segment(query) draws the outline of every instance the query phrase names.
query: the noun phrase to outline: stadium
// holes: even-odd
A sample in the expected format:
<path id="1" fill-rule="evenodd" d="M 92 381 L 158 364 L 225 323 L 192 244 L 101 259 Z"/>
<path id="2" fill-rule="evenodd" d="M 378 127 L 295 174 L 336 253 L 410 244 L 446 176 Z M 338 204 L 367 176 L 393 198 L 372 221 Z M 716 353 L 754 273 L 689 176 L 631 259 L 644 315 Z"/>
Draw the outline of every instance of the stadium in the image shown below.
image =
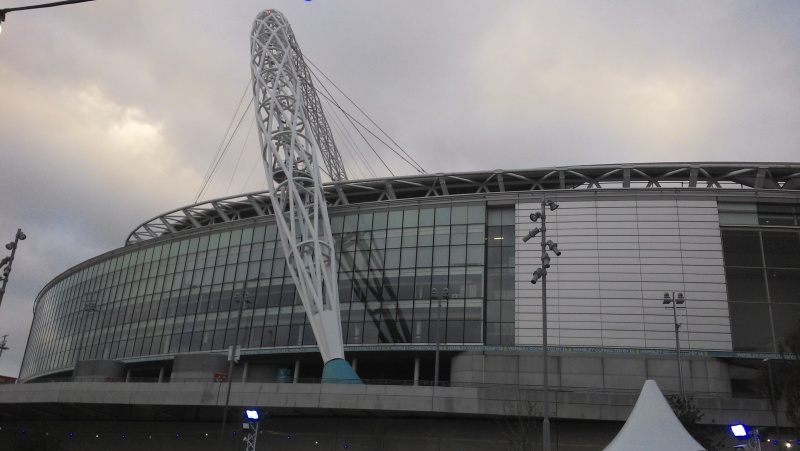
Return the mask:
<path id="1" fill-rule="evenodd" d="M 250 34 L 253 106 L 268 189 L 179 207 L 136 226 L 122 246 L 72 267 L 45 285 L 34 301 L 34 315 L 17 385 L 0 387 L 0 449 L 226 449 L 263 447 L 268 449 L 433 450 L 523 449 L 604 450 L 630 415 L 645 382 L 677 429 L 682 428 L 658 390 L 684 404 L 697 440 L 737 444 L 726 429 L 737 422 L 750 426 L 750 438 L 773 448 L 798 442 L 786 412 L 777 407 L 773 379 L 784 385 L 788 367 L 783 345 L 800 318 L 800 163 L 666 163 L 581 166 L 427 174 L 405 151 L 392 151 L 420 174 L 408 176 L 390 176 L 350 180 L 322 108 L 330 90 L 317 90 L 287 20 L 271 8 L 258 14 Z M 198 200 L 219 161 L 216 155 Z"/>
<path id="2" fill-rule="evenodd" d="M 267 191 L 223 198 L 175 209 L 136 226 L 123 246 L 68 269 L 40 291 L 20 376 L 21 391 L 2 395 L 6 418 L 31 418 L 31 410 L 65 420 L 156 421 L 160 418 L 183 424 L 211 424 L 219 421 L 225 380 L 232 380 L 231 407 L 257 406 L 271 414 L 276 430 L 305 437 L 317 434 L 332 443 L 368 444 L 362 449 L 409 449 L 445 439 L 456 449 L 481 449 L 489 443 L 512 443 L 496 418 L 519 417 L 519 399 L 529 399 L 540 415 L 543 383 L 542 284 L 530 283 L 543 254 L 537 239 L 523 240 L 537 224 L 530 217 L 552 200 L 559 208 L 546 210 L 546 238 L 556 241 L 561 255 L 552 252 L 546 280 L 549 403 L 556 449 L 603 449 L 625 419 L 645 379 L 654 379 L 665 394 L 690 394 L 705 415 L 703 423 L 721 426 L 743 421 L 766 428 L 774 424 L 768 397 L 759 384 L 768 364 L 777 366 L 782 338 L 800 319 L 800 165 L 767 163 L 656 163 L 454 173 L 329 182 L 323 186 L 336 248 L 340 310 L 346 357 L 365 385 L 319 384 L 323 368 L 317 344 L 287 269 Z M 381 437 L 359 432 L 359 422 L 396 419 L 382 428 Z M 228 347 L 241 345 L 241 359 L 228 375 Z M 267 438 L 286 449 L 305 449 L 282 436 Z M 390 437 L 403 437 L 403 445 L 385 446 Z M 790 426 L 782 412 L 774 421 Z M 316 417 L 314 428 L 302 419 Z"/>

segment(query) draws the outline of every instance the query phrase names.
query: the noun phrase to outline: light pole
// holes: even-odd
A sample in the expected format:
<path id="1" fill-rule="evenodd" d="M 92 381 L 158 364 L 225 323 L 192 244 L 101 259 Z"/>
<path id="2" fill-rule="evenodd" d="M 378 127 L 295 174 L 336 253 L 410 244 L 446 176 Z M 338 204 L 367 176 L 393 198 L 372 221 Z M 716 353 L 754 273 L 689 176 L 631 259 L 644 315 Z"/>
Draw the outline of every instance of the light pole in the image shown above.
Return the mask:
<path id="1" fill-rule="evenodd" d="M 556 256 L 560 256 L 561 252 L 555 242 L 546 239 L 546 207 L 551 211 L 555 210 L 560 206 L 552 200 L 543 199 L 541 203 L 541 211 L 530 214 L 531 221 L 536 222 L 540 219 L 542 220 L 541 228 L 536 228 L 532 230 L 523 238 L 523 242 L 526 242 L 541 232 L 541 258 L 542 266 L 535 270 L 532 277 L 531 283 L 536 284 L 541 278 L 542 284 L 542 309 L 543 325 L 542 330 L 543 352 L 543 389 L 544 393 L 543 412 L 543 451 L 550 451 L 550 427 L 548 399 L 549 397 L 548 365 L 547 308 L 546 304 L 547 300 L 546 278 L 551 259 L 547 253 L 548 248 L 555 253 Z"/>
<path id="2" fill-rule="evenodd" d="M 87 2 L 88 1 L 94 1 L 92 0 L 64 0 L 60 1 L 43 4 L 32 5 L 19 7 L 7 8 L 0 9 L 0 25 L 4 21 L 8 12 L 34 9 L 45 8 L 70 4 Z"/>
<path id="3" fill-rule="evenodd" d="M 2 286 L 0 286 L 0 304 L 2 304 L 3 296 L 5 292 L 12 266 L 15 254 L 19 241 L 24 240 L 28 237 L 23 233 L 21 229 L 18 229 L 13 242 L 9 242 L 5 247 L 11 251 L 11 255 L 0 260 L 0 267 L 7 266 L 3 269 L 2 282 Z"/>
<path id="4" fill-rule="evenodd" d="M 4 351 L 9 349 L 7 345 L 7 338 L 8 334 L 6 334 L 2 336 L 2 342 L 0 342 L 0 356 L 2 356 L 3 351 Z"/>
<path id="5" fill-rule="evenodd" d="M 234 302 L 239 303 L 238 315 L 235 336 L 234 345 L 229 347 L 228 358 L 229 363 L 228 374 L 228 382 L 226 398 L 220 434 L 220 439 L 219 444 L 221 450 L 223 440 L 228 411 L 231 389 L 232 385 L 234 364 L 238 363 L 240 355 L 239 336 L 241 321 L 244 305 L 250 302 L 249 294 L 246 290 L 241 299 L 239 293 L 235 293 L 233 298 Z"/>
<path id="6" fill-rule="evenodd" d="M 440 343 L 440 322 L 441 300 L 438 296 L 436 289 L 432 287 L 431 294 L 431 298 L 437 300 L 436 334 L 435 366 L 434 382 L 434 386 L 438 386 L 439 380 L 439 365 Z M 443 291 L 442 296 L 446 301 L 446 303 L 449 303 L 449 292 L 447 286 Z"/>
<path id="7" fill-rule="evenodd" d="M 261 413 L 256 409 L 247 409 L 243 416 L 243 427 L 246 431 L 246 435 L 244 439 L 245 443 L 245 451 L 256 451 L 256 446 L 258 435 L 258 428 L 261 417 Z"/>
<path id="8" fill-rule="evenodd" d="M 85 333 L 85 324 L 89 315 L 99 310 L 98 301 L 96 300 L 89 301 L 84 299 L 82 308 L 83 316 L 79 324 L 79 332 L 77 338 L 76 336 L 77 347 L 73 371 L 71 380 L 76 381 L 76 372 L 81 352 L 85 346 L 85 343 L 81 346 L 82 337 Z"/>
<path id="9" fill-rule="evenodd" d="M 780 435 L 778 421 L 778 407 L 777 400 L 775 396 L 771 366 L 771 358 L 766 358 L 762 360 L 762 363 L 766 362 L 767 364 L 768 375 L 770 387 L 770 391 L 771 405 L 773 413 L 776 433 L 776 439 L 779 444 L 780 442 Z"/>
<path id="10" fill-rule="evenodd" d="M 664 293 L 662 305 L 672 305 L 673 313 L 675 336 L 675 340 L 678 368 L 678 374 L 680 393 L 682 398 L 684 395 L 684 389 L 682 377 L 681 351 L 679 337 L 680 323 L 678 323 L 677 314 L 677 305 L 681 305 L 685 303 L 684 293 L 673 293 L 665 292 Z"/>

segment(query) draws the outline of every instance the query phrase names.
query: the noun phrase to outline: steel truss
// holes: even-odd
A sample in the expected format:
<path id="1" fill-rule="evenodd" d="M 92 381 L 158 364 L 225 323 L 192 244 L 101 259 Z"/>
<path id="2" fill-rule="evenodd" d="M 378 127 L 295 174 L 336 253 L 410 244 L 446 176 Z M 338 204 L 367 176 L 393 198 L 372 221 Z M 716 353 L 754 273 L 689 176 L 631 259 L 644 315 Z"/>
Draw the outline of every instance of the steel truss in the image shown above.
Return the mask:
<path id="1" fill-rule="evenodd" d="M 318 137 L 313 134 L 325 127 L 320 126 L 321 110 L 309 114 L 305 106 L 309 92 L 310 80 L 291 28 L 281 13 L 275 10 L 265 10 L 256 17 L 251 34 L 251 67 L 257 124 L 272 208 L 291 275 L 308 317 L 324 362 L 344 358 L 343 344 L 338 296 L 338 284 L 334 246 L 317 155 L 321 152 Z"/>
<path id="2" fill-rule="evenodd" d="M 503 193 L 565 189 L 569 190 L 592 189 L 641 189 L 676 188 L 730 190 L 743 189 L 793 191 L 800 190 L 800 163 L 657 163 L 642 164 L 562 167 L 507 171 L 503 170 L 442 174 L 430 174 L 327 183 L 322 187 L 327 203 L 334 206 L 394 200 L 489 193 Z M 256 217 L 270 216 L 274 214 L 269 191 L 232 196 L 199 203 L 174 210 L 155 217 L 138 226 L 128 237 L 126 244 L 130 245 L 188 230 Z"/>

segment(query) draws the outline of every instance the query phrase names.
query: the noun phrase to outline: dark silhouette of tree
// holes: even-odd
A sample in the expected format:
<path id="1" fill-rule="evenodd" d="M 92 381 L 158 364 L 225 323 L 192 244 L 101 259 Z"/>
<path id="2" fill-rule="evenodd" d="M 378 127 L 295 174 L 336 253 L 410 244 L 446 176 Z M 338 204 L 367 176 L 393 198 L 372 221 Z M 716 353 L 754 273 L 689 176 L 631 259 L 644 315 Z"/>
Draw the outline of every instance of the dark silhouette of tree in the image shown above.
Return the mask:
<path id="1" fill-rule="evenodd" d="M 717 428 L 713 426 L 699 424 L 704 415 L 694 404 L 692 396 L 670 395 L 666 398 L 676 416 L 689 434 L 701 445 L 708 451 L 720 451 L 723 447 L 723 440 L 717 432 Z"/>
<path id="2" fill-rule="evenodd" d="M 779 347 L 779 351 L 783 359 L 783 362 L 788 372 L 786 381 L 782 386 L 782 392 L 783 398 L 786 404 L 786 413 L 788 418 L 796 428 L 800 428 L 800 318 L 794 326 L 785 336 Z"/>
<path id="3" fill-rule="evenodd" d="M 502 417 L 498 418 L 503 433 L 506 437 L 512 450 L 527 451 L 534 449 L 538 439 L 541 435 L 541 429 L 542 415 L 538 404 L 534 399 L 534 391 L 517 388 L 516 390 L 507 390 L 504 394 L 502 407 L 503 413 Z"/>

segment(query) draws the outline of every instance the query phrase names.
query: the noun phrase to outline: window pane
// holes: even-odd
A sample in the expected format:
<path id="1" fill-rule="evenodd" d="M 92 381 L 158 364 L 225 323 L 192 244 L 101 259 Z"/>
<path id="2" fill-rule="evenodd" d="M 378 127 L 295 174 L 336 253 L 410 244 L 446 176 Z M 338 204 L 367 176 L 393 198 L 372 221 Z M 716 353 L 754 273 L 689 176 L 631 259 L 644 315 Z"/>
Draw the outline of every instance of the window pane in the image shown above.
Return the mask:
<path id="1" fill-rule="evenodd" d="M 403 227 L 406 228 L 410 227 L 414 228 L 418 226 L 418 210 L 405 210 L 403 213 Z"/>
<path id="2" fill-rule="evenodd" d="M 486 301 L 486 318 L 487 322 L 499 322 L 501 317 L 501 301 Z"/>
<path id="3" fill-rule="evenodd" d="M 493 247 L 497 246 L 501 246 L 503 243 L 503 233 L 502 226 L 488 226 L 487 229 L 487 246 Z"/>
<path id="4" fill-rule="evenodd" d="M 466 263 L 466 246 L 451 246 L 450 251 L 450 266 L 464 266 Z"/>
<path id="5" fill-rule="evenodd" d="M 448 266 L 449 256 L 449 246 L 438 246 L 433 248 L 433 266 L 439 267 Z"/>
<path id="6" fill-rule="evenodd" d="M 358 230 L 372 230 L 372 225 L 373 213 L 361 213 L 358 218 Z"/>
<path id="7" fill-rule="evenodd" d="M 402 221 L 403 211 L 390 211 L 388 218 L 388 223 L 387 227 L 391 229 L 402 228 Z"/>
<path id="8" fill-rule="evenodd" d="M 463 321 L 447 321 L 446 338 L 446 343 L 463 343 L 464 339 L 463 336 L 464 332 L 463 327 Z"/>
<path id="9" fill-rule="evenodd" d="M 451 236 L 450 245 L 462 245 L 467 243 L 467 225 L 452 225 L 451 228 Z"/>
<path id="10" fill-rule="evenodd" d="M 417 267 L 430 267 L 432 260 L 432 247 L 421 247 L 417 249 Z"/>
<path id="11" fill-rule="evenodd" d="M 726 281 L 728 289 L 728 298 L 730 302 L 755 302 L 762 303 L 767 302 L 765 282 L 762 269 L 738 268 L 728 267 L 726 270 Z"/>
<path id="12" fill-rule="evenodd" d="M 388 212 L 383 212 L 379 213 L 375 213 L 373 217 L 373 230 L 382 230 L 387 228 L 388 216 Z"/>
<path id="13" fill-rule="evenodd" d="M 764 247 L 764 253 L 766 261 L 766 266 L 770 267 L 785 268 L 800 268 L 800 235 L 796 232 L 763 232 L 762 236 Z"/>
<path id="14" fill-rule="evenodd" d="M 432 209 L 426 209 L 420 210 L 419 215 L 419 227 L 428 226 L 433 226 L 434 224 L 435 210 L 431 208 Z"/>
<path id="15" fill-rule="evenodd" d="M 358 223 L 358 217 L 354 215 L 349 215 L 344 218 L 344 226 L 343 231 L 344 233 L 353 232 L 357 231 Z"/>
<path id="16" fill-rule="evenodd" d="M 429 246 L 433 245 L 433 227 L 420 227 L 417 232 L 418 234 L 418 246 Z"/>
<path id="17" fill-rule="evenodd" d="M 734 350 L 739 351 L 768 351 L 770 352 L 774 350 L 772 339 L 768 305 L 762 304 L 738 303 L 729 303 L 733 346 Z"/>
<path id="18" fill-rule="evenodd" d="M 485 345 L 500 345 L 500 323 L 486 323 L 486 332 Z"/>
<path id="19" fill-rule="evenodd" d="M 771 306 L 775 331 L 776 340 L 780 343 L 783 341 L 786 334 L 795 327 L 800 327 L 800 304 L 778 304 Z"/>
<path id="20" fill-rule="evenodd" d="M 757 232 L 743 231 L 728 231 L 724 230 L 721 232 L 725 265 L 728 266 L 744 266 L 755 267 L 762 266 L 761 249 Z"/>
<path id="21" fill-rule="evenodd" d="M 468 206 L 457 206 L 452 208 L 451 213 L 451 224 L 468 224 Z"/>
<path id="22" fill-rule="evenodd" d="M 795 220 L 794 207 L 789 205 L 780 205 L 760 204 L 757 206 L 759 225 L 784 226 L 795 226 Z"/>
<path id="23" fill-rule="evenodd" d="M 468 245 L 467 248 L 467 265 L 483 265 L 483 246 L 477 245 Z"/>
<path id="24" fill-rule="evenodd" d="M 485 207 L 481 205 L 477 206 L 470 206 L 468 213 L 468 221 L 470 224 L 483 223 L 485 222 Z"/>
<path id="25" fill-rule="evenodd" d="M 416 259 L 416 251 L 415 247 L 410 249 L 401 249 L 401 268 L 411 268 L 415 267 Z"/>
<path id="26" fill-rule="evenodd" d="M 435 214 L 435 225 L 439 226 L 442 225 L 450 225 L 450 215 L 451 211 L 450 207 L 437 207 Z"/>
<path id="27" fill-rule="evenodd" d="M 767 271 L 769 288 L 770 302 L 775 303 L 795 303 L 800 304 L 800 270 L 782 270 L 772 269 Z"/>
<path id="28" fill-rule="evenodd" d="M 404 228 L 402 236 L 402 247 L 406 248 L 409 247 L 417 247 L 417 228 Z"/>
<path id="29" fill-rule="evenodd" d="M 466 321 L 464 324 L 464 343 L 481 343 L 481 337 L 482 323 L 479 321 Z"/>

